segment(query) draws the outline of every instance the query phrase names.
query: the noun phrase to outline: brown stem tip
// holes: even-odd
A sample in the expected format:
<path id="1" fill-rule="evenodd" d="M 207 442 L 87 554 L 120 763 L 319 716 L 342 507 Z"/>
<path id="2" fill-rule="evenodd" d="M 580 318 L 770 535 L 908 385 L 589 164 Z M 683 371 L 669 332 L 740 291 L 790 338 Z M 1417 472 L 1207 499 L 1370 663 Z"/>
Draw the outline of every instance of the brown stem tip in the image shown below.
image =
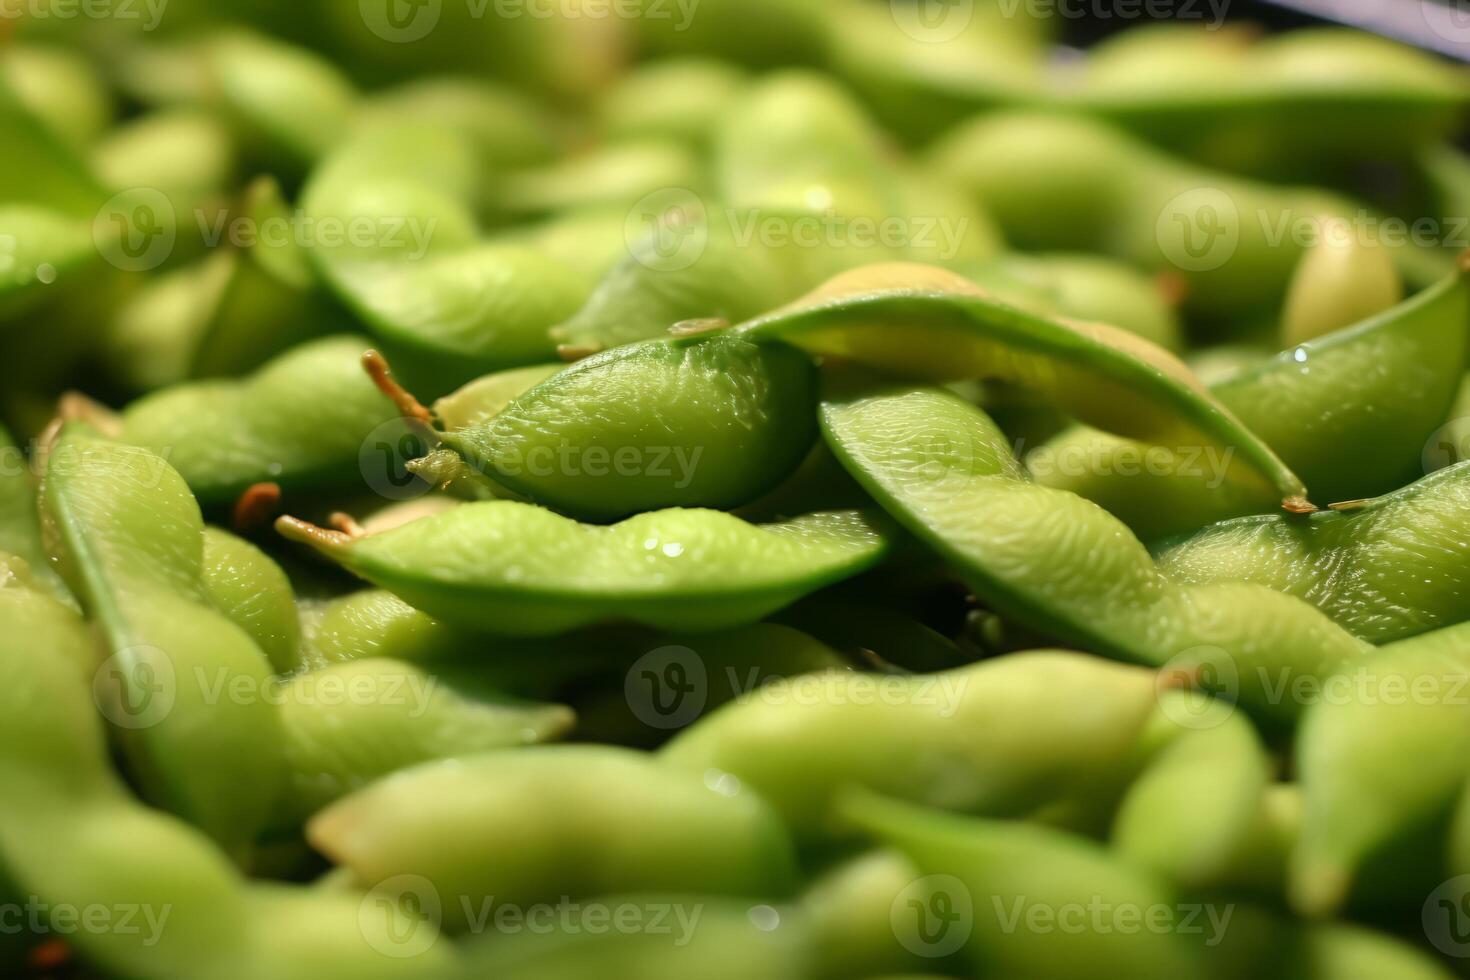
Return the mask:
<path id="1" fill-rule="evenodd" d="M 235 530 L 242 533 L 252 531 L 269 523 L 279 512 L 283 495 L 279 485 L 271 482 L 262 482 L 250 486 L 237 498 L 232 511 L 232 525 Z"/>
<path id="2" fill-rule="evenodd" d="M 1291 514 L 1309 514 L 1317 512 L 1318 508 L 1303 495 L 1294 495 L 1283 499 L 1282 508 Z"/>
<path id="3" fill-rule="evenodd" d="M 391 368 L 386 358 L 376 350 L 370 349 L 363 354 L 362 361 L 363 367 L 381 392 L 390 399 L 403 417 L 413 419 L 428 425 L 432 424 L 433 414 L 409 392 L 392 377 Z"/>

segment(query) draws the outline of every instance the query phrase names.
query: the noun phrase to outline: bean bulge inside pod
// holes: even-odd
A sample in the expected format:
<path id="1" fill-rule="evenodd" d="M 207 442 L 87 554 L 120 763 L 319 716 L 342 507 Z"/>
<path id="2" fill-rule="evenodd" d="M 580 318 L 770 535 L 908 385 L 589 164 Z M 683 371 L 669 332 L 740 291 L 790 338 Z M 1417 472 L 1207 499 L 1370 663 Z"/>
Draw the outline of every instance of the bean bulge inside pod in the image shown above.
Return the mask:
<path id="1" fill-rule="evenodd" d="M 732 508 L 752 501 L 794 471 L 816 439 L 816 366 L 805 352 L 782 344 L 756 344 L 723 331 L 627 345 L 584 359 L 530 388 L 493 416 L 431 435 L 462 458 L 472 474 L 519 496 L 583 520 L 610 521 L 636 513 L 668 507 Z M 434 417 L 387 377 L 386 361 L 370 353 L 365 363 L 408 416 L 427 422 Z"/>

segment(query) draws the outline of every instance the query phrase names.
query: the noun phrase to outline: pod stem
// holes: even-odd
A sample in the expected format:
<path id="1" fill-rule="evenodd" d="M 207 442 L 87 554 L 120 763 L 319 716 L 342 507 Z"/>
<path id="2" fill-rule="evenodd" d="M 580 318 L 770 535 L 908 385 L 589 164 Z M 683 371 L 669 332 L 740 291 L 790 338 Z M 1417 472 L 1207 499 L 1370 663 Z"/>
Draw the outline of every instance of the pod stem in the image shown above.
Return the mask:
<path id="1" fill-rule="evenodd" d="M 1309 514 L 1317 512 L 1318 508 L 1304 494 L 1296 494 L 1284 498 L 1281 505 L 1283 509 L 1292 514 Z"/>
<path id="2" fill-rule="evenodd" d="M 252 531 L 266 524 L 279 512 L 283 495 L 280 485 L 272 482 L 261 482 L 248 487 L 237 499 L 232 509 L 231 524 L 235 531 L 241 533 Z"/>
<path id="3" fill-rule="evenodd" d="M 334 554 L 345 550 L 352 542 L 352 537 L 344 532 L 321 527 L 288 515 L 283 515 L 276 520 L 274 525 L 277 532 L 287 540 L 308 545 L 327 554 Z"/>
<path id="4" fill-rule="evenodd" d="M 375 349 L 370 349 L 362 355 L 363 367 L 381 392 L 391 400 L 402 416 L 432 426 L 433 420 L 432 412 L 420 402 L 416 397 L 393 378 L 391 368 L 386 358 Z"/>
<path id="5" fill-rule="evenodd" d="M 563 343 L 556 346 L 556 355 L 565 362 L 572 363 L 601 352 L 604 348 L 600 345 L 592 343 L 580 344 Z"/>
<path id="6" fill-rule="evenodd" d="M 329 515 L 328 522 L 333 529 L 354 539 L 366 536 L 368 532 L 355 518 L 345 512 L 337 511 Z"/>

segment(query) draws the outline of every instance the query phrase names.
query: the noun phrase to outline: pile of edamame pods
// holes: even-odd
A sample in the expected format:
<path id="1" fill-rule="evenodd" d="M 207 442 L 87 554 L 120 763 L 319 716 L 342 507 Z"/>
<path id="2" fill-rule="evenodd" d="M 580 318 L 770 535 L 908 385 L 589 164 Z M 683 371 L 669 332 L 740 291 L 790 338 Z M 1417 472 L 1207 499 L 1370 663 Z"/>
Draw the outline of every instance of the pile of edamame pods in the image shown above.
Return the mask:
<path id="1" fill-rule="evenodd" d="M 1098 7 L 1110 37 L 1078 47 L 1068 4 L 854 0 L 271 0 L 0 3 L 0 976 L 158 980 L 837 980 L 926 976 L 994 980 L 1412 980 L 1470 975 L 1470 460 L 1470 157 L 1464 155 L 1470 72 L 1447 58 L 1342 27 L 1267 30 L 1191 3 L 1145 24 L 1133 4 Z"/>

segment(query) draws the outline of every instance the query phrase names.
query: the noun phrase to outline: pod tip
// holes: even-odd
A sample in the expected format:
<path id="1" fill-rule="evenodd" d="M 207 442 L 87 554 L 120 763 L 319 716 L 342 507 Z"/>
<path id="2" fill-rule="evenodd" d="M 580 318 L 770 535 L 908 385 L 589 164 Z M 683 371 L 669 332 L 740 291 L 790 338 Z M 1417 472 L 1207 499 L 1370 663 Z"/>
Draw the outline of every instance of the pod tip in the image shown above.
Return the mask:
<path id="1" fill-rule="evenodd" d="M 232 509 L 231 524 L 235 531 L 242 533 L 252 531 L 268 523 L 279 511 L 283 495 L 280 485 L 272 482 L 260 482 L 252 485 L 239 495 Z"/>
<path id="2" fill-rule="evenodd" d="M 1309 514 L 1317 512 L 1318 509 L 1305 495 L 1297 494 L 1283 498 L 1282 508 L 1291 514 Z"/>
<path id="3" fill-rule="evenodd" d="M 274 526 L 277 532 L 283 537 L 294 542 L 306 544 L 324 552 L 330 553 L 340 551 L 351 543 L 352 538 L 342 531 L 326 529 L 288 515 L 283 515 L 275 521 Z"/>
<path id="4" fill-rule="evenodd" d="M 407 390 L 393 378 L 391 368 L 386 358 L 375 349 L 368 349 L 362 356 L 362 365 L 379 390 L 392 402 L 403 417 L 415 420 L 429 426 L 432 422 L 432 413 Z"/>

